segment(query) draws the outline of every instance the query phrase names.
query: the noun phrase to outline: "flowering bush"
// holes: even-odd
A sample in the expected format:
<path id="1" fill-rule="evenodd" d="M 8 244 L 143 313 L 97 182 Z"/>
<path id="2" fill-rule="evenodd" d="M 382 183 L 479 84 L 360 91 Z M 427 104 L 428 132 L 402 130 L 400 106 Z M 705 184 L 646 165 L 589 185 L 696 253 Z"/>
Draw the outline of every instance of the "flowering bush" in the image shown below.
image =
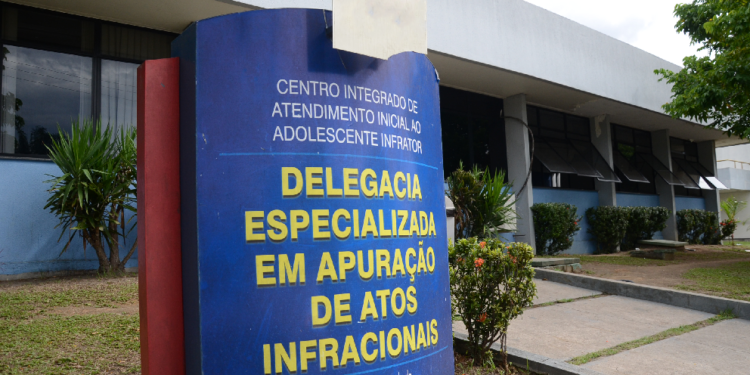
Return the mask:
<path id="1" fill-rule="evenodd" d="M 728 238 L 732 236 L 736 230 L 738 224 L 736 220 L 726 220 L 721 222 L 721 228 L 722 238 Z"/>
<path id="2" fill-rule="evenodd" d="M 691 244 L 719 244 L 723 236 L 723 231 L 719 222 L 718 215 L 714 212 L 695 209 L 686 209 L 677 211 L 677 223 L 679 240 L 687 242 Z"/>
<path id="3" fill-rule="evenodd" d="M 574 235 L 581 229 L 579 223 L 582 218 L 577 215 L 577 207 L 573 205 L 565 203 L 538 203 L 531 206 L 533 217 L 537 250 L 539 255 L 553 255 L 566 250 L 572 246 Z"/>
<path id="4" fill-rule="evenodd" d="M 496 239 L 491 239 L 481 242 L 475 238 L 459 240 L 449 247 L 450 279 L 454 320 L 462 320 L 468 332 L 469 342 L 469 355 L 478 363 L 485 363 L 492 358 L 488 348 L 494 343 L 499 341 L 504 357 L 503 367 L 507 370 L 507 356 L 505 352 L 507 331 L 510 321 L 523 313 L 523 308 L 531 305 L 536 293 L 536 287 L 533 281 L 534 271 L 531 265 L 533 250 L 529 245 L 522 243 L 504 243 Z"/>

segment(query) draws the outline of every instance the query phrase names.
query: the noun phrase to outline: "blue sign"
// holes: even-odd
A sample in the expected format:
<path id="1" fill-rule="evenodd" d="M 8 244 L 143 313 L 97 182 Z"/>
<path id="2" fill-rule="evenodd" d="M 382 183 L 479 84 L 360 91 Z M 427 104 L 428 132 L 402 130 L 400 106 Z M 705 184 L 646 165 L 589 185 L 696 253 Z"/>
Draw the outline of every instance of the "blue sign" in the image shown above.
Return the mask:
<path id="1" fill-rule="evenodd" d="M 438 81 L 433 65 L 423 54 L 403 53 L 385 61 L 335 50 L 326 31 L 332 20 L 330 12 L 318 10 L 262 10 L 219 17 L 194 23 L 172 44 L 173 55 L 181 58 L 181 157 L 182 231 L 186 354 L 188 373 L 215 374 L 453 374 L 453 357 Z"/>

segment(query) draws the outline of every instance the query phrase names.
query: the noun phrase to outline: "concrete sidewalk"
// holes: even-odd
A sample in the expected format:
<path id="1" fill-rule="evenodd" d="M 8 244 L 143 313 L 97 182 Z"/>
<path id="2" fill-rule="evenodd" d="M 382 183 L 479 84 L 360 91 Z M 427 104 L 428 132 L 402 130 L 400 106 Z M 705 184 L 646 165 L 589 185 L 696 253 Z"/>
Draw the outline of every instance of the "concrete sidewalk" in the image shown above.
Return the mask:
<path id="1" fill-rule="evenodd" d="M 555 301 L 577 299 L 571 302 L 531 308 L 526 310 L 522 316 L 512 322 L 509 330 L 507 344 L 511 347 L 557 360 L 567 361 L 573 358 L 662 332 L 668 329 L 703 321 L 715 315 L 693 310 L 624 297 L 607 295 L 599 296 L 599 292 L 536 279 L 538 292 L 537 305 Z M 750 374 L 750 321 L 734 319 L 681 335 L 587 363 L 583 367 L 605 374 Z M 465 332 L 462 323 L 454 323 L 454 331 Z"/>

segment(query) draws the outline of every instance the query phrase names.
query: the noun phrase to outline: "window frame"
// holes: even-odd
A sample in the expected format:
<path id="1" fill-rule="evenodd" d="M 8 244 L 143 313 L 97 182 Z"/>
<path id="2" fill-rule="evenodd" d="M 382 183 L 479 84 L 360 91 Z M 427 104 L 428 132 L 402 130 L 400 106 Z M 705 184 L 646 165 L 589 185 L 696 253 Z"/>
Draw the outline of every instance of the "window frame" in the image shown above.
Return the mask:
<path id="1" fill-rule="evenodd" d="M 469 159 L 460 159 L 465 169 L 470 169 L 476 166 L 489 168 L 491 173 L 503 171 L 505 175 L 505 182 L 508 183 L 507 141 L 505 135 L 505 119 L 500 115 L 503 108 L 503 99 L 447 86 L 440 86 L 440 109 L 442 130 L 441 134 L 445 135 L 447 124 L 453 121 L 445 121 L 451 115 L 465 120 L 467 143 Z M 493 164 L 492 159 L 485 161 L 477 160 L 476 156 L 479 152 L 474 148 L 476 141 L 473 136 L 481 129 L 489 130 L 494 127 L 494 131 L 500 132 L 499 139 L 490 140 L 497 148 L 494 155 L 500 155 L 499 160 L 492 170 Z M 446 158 L 448 154 L 445 137 L 443 137 L 443 148 L 444 178 L 447 179 L 453 171 L 447 168 Z M 492 113 L 497 112 L 497 118 L 493 118 Z"/>
<path id="2" fill-rule="evenodd" d="M 110 25 L 160 34 L 176 38 L 179 34 L 102 20 L 75 15 L 1 1 L 0 2 L 0 48 L 7 45 L 38 50 L 80 56 L 92 59 L 91 119 L 101 118 L 102 70 L 102 61 L 107 60 L 141 65 L 146 60 L 133 59 L 114 56 L 101 53 L 102 25 Z M 79 48 L 72 48 L 43 43 L 14 41 L 6 39 L 3 34 L 3 15 L 6 7 L 13 7 L 21 10 L 25 10 L 83 21 L 92 22 L 94 26 L 94 46 L 91 52 L 84 51 Z M 0 153 L 0 159 L 44 161 L 50 161 L 49 155 Z M 0 89 L 2 86 L 2 74 L 0 74 Z"/>
<path id="3" fill-rule="evenodd" d="M 658 172 L 648 165 L 648 171 L 644 171 L 642 165 L 647 163 L 637 160 L 638 153 L 647 153 L 653 156 L 653 142 L 650 137 L 650 132 L 643 130 L 617 124 L 611 124 L 611 135 L 612 151 L 618 153 L 627 160 L 628 163 L 649 181 L 648 183 L 632 181 L 626 177 L 624 173 L 617 167 L 616 172 L 622 175 L 622 183 L 616 185 L 616 191 L 629 194 L 637 194 L 658 195 L 656 188 L 656 178 L 662 178 L 657 176 Z M 641 150 L 647 146 L 639 144 L 638 140 L 639 132 L 645 133 L 639 135 L 648 135 L 649 143 L 648 152 Z M 620 152 L 619 145 L 620 144 L 633 148 L 633 156 L 630 157 Z M 631 141 L 619 139 L 618 135 L 618 131 L 629 131 L 630 135 Z M 631 187 L 635 187 L 636 191 L 632 191 Z M 648 188 L 641 188 L 644 186 L 648 186 Z"/>
<path id="4" fill-rule="evenodd" d="M 590 122 L 588 118 L 551 109 L 528 104 L 526 108 L 529 127 L 534 135 L 535 147 L 547 145 L 550 139 L 553 142 L 559 141 L 568 144 L 572 151 L 582 156 L 579 150 L 572 145 L 571 140 L 582 141 L 591 142 L 591 130 L 589 126 L 587 136 L 571 130 L 569 125 L 570 119 L 580 119 L 586 122 Z M 545 169 L 550 170 L 540 158 L 535 157 L 532 166 L 532 187 L 537 188 L 546 188 L 581 191 L 596 191 L 596 183 L 597 177 L 586 176 L 577 172 L 573 173 L 557 171 L 548 173 Z M 542 127 L 542 112 L 548 112 L 562 117 L 563 130 Z M 552 146 L 548 146 L 563 163 L 569 164 Z M 552 187 L 539 181 L 552 181 Z M 596 172 L 596 166 L 590 165 Z"/>

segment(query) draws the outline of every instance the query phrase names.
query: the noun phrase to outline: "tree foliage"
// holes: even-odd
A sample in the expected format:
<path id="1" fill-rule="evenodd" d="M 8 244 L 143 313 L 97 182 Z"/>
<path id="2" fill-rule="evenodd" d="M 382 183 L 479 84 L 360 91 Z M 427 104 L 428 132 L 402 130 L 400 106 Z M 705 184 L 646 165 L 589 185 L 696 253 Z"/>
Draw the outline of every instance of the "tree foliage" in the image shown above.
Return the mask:
<path id="1" fill-rule="evenodd" d="M 750 7 L 747 0 L 694 0 L 691 4 L 676 4 L 674 13 L 679 19 L 676 25 L 677 31 L 687 34 L 691 39 L 691 43 L 699 45 L 699 50 L 708 51 L 708 56 L 703 57 L 689 56 L 683 59 L 684 68 L 677 73 L 663 68 L 654 71 L 672 85 L 672 101 L 663 106 L 666 112 L 676 118 L 685 117 L 723 131 L 727 134 L 747 138 L 750 134 Z"/>
<path id="2" fill-rule="evenodd" d="M 99 273 L 124 271 L 124 266 L 133 254 L 137 243 L 134 243 L 126 256 L 121 261 L 119 250 L 119 239 L 126 236 L 129 230 L 134 229 L 135 223 L 126 232 L 125 211 L 136 212 L 135 204 L 136 194 L 136 138 L 135 129 L 131 128 L 115 131 L 109 127 L 103 129 L 100 124 L 87 121 L 80 124 L 73 124 L 70 134 L 60 131 L 60 140 L 53 140 L 52 145 L 49 149 L 51 159 L 60 169 L 63 174 L 48 181 L 52 185 L 49 190 L 50 196 L 45 207 L 60 219 L 58 227 L 62 227 L 61 239 L 68 234 L 68 239 L 61 253 L 67 251 L 76 233 L 83 238 L 84 251 L 88 243 L 93 247 L 99 261 Z M 105 243 L 110 251 L 108 256 L 105 247 Z"/>

